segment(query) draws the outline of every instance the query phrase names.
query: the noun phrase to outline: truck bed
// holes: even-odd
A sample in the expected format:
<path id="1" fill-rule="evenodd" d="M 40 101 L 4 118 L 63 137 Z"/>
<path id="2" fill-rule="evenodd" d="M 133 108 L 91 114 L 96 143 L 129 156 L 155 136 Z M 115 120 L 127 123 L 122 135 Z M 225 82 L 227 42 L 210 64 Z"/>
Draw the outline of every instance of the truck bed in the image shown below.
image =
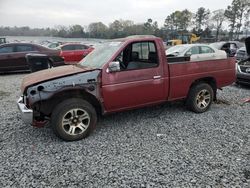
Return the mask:
<path id="1" fill-rule="evenodd" d="M 168 64 L 169 72 L 169 83 L 170 87 L 169 100 L 174 100 L 184 98 L 187 96 L 189 89 L 194 81 L 203 78 L 211 78 L 215 80 L 217 88 L 220 88 L 231 84 L 235 81 L 235 77 L 232 77 L 233 74 L 234 76 L 236 71 L 235 66 L 235 58 L 226 58 L 228 59 L 216 60 L 202 61 L 196 62 L 180 61 L 174 60 Z"/>

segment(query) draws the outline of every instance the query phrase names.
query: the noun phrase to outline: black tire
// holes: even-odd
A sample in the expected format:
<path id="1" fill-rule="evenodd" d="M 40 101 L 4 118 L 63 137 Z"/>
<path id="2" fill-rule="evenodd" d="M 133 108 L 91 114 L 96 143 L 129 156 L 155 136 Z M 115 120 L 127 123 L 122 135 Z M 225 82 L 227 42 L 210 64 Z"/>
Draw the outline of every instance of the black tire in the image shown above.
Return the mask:
<path id="1" fill-rule="evenodd" d="M 73 99 L 68 99 L 62 102 L 56 106 L 52 113 L 51 120 L 52 129 L 58 137 L 66 141 L 73 141 L 80 140 L 87 137 L 91 132 L 95 129 L 97 121 L 97 116 L 96 112 L 94 108 L 91 104 L 84 100 L 76 98 L 71 98 Z"/>
<path id="2" fill-rule="evenodd" d="M 186 103 L 188 108 L 192 111 L 198 113 L 202 113 L 208 110 L 210 107 L 213 101 L 214 97 L 214 92 L 212 88 L 209 84 L 205 83 L 198 83 L 191 88 L 188 95 Z"/>

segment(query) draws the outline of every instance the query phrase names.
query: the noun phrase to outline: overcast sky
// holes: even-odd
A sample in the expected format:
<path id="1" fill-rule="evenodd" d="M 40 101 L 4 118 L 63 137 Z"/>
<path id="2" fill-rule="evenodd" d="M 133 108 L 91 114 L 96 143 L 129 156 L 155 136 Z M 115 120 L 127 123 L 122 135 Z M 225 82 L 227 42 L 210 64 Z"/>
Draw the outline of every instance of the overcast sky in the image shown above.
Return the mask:
<path id="1" fill-rule="evenodd" d="M 204 7 L 211 10 L 224 9 L 233 1 L 231 0 L 0 0 L 0 26 L 16 26 L 45 27 L 52 27 L 56 25 L 64 25 L 66 26 L 75 24 L 79 24 L 85 26 L 92 22 L 102 22 L 107 25 L 117 19 L 132 20 L 136 23 L 144 23 L 148 18 L 152 18 L 154 21 L 158 21 L 159 25 L 163 25 L 165 19 L 168 15 L 176 10 L 188 9 L 193 12 L 196 12 L 199 7 Z"/>

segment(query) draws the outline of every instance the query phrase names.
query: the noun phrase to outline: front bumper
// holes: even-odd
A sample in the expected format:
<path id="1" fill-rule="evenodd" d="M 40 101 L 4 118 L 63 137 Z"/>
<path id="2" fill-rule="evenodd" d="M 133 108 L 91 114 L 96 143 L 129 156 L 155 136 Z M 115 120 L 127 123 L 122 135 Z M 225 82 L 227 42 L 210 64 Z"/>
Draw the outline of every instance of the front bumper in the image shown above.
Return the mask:
<path id="1" fill-rule="evenodd" d="M 25 124 L 32 125 L 33 121 L 33 110 L 27 108 L 25 104 L 24 105 L 23 97 L 20 97 L 17 102 L 18 107 L 21 113 L 21 117 Z"/>

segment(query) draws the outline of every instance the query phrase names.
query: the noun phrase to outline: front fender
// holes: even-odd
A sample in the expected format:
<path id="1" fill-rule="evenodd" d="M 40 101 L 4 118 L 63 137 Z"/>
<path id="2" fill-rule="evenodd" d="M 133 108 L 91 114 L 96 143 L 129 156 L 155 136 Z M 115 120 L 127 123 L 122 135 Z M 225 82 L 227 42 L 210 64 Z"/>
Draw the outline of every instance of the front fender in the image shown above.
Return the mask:
<path id="1" fill-rule="evenodd" d="M 89 93 L 97 98 L 101 97 L 100 96 L 99 87 L 98 77 L 100 73 L 99 69 L 94 71 L 88 72 L 87 72 L 74 75 L 57 79 L 52 80 L 41 83 L 28 88 L 26 92 L 26 96 L 28 104 L 28 105 L 32 107 L 32 105 L 38 102 L 48 100 L 59 93 L 75 90 L 75 91 L 79 90 L 83 90 L 85 92 Z"/>

